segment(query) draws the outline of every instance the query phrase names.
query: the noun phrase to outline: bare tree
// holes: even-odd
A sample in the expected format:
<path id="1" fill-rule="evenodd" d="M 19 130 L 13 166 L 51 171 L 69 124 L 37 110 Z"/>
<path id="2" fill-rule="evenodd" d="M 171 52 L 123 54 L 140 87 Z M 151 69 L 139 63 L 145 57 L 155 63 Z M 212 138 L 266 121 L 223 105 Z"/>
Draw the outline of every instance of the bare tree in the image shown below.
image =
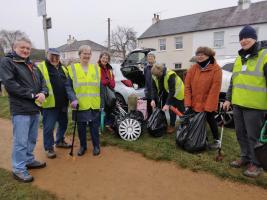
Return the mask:
<path id="1" fill-rule="evenodd" d="M 126 57 L 126 53 L 136 48 L 137 44 L 137 40 L 136 33 L 133 28 L 127 27 L 119 26 L 114 30 L 116 31 L 112 31 L 111 36 L 111 49 L 116 50 L 114 51 L 122 52 L 122 56 L 124 60 Z"/>
<path id="2" fill-rule="evenodd" d="M 18 38 L 22 37 L 27 36 L 25 33 L 18 30 L 14 31 L 1 30 L 0 33 L 0 51 L 8 52 L 8 51 L 12 50 L 12 48 L 14 41 Z"/>

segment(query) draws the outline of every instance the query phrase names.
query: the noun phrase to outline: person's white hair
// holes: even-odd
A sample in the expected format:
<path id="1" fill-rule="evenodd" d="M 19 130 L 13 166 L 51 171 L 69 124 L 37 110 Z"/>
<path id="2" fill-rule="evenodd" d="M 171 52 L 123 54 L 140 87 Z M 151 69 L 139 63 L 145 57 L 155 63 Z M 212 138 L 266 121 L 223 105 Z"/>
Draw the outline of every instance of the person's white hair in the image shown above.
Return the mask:
<path id="1" fill-rule="evenodd" d="M 80 55 L 83 51 L 88 50 L 91 52 L 91 47 L 88 45 L 84 45 L 80 46 L 78 51 L 78 55 Z"/>
<path id="2" fill-rule="evenodd" d="M 25 42 L 31 45 L 32 47 L 32 43 L 31 40 L 27 37 L 23 36 L 23 37 L 16 38 L 16 39 L 13 44 L 13 49 L 16 47 L 19 42 Z"/>

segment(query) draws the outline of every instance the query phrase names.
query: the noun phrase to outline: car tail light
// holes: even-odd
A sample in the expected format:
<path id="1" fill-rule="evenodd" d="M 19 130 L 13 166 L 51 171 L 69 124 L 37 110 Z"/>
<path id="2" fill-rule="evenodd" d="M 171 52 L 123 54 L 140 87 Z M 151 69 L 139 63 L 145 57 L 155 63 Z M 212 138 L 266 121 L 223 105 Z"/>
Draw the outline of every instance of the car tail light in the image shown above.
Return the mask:
<path id="1" fill-rule="evenodd" d="M 121 81 L 125 86 L 129 87 L 133 87 L 132 81 L 130 80 L 121 80 Z"/>

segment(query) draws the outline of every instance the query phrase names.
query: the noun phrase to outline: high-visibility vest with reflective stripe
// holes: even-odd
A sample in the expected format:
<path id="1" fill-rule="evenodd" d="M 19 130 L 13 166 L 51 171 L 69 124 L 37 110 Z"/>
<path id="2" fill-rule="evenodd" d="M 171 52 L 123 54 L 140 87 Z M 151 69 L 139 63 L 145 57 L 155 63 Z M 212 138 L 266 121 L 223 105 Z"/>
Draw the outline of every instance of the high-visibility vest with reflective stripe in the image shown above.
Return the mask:
<path id="1" fill-rule="evenodd" d="M 171 75 L 175 74 L 175 93 L 174 97 L 179 100 L 183 100 L 184 98 L 184 86 L 183 82 L 177 74 L 173 71 L 169 69 L 167 69 L 166 74 L 164 77 L 164 87 L 167 92 L 169 92 L 168 83 L 168 81 Z M 156 84 L 156 86 L 159 93 L 159 83 L 158 79 L 154 76 L 152 76 Z"/>
<path id="2" fill-rule="evenodd" d="M 41 62 L 36 66 L 40 69 L 40 70 L 46 82 L 46 84 L 48 89 L 49 95 L 45 100 L 42 105 L 42 108 L 51 108 L 55 107 L 55 100 L 52 86 L 50 80 L 48 71 L 45 61 Z M 68 74 L 67 76 L 68 73 L 64 66 L 62 66 L 62 68 L 67 78 Z"/>
<path id="3" fill-rule="evenodd" d="M 234 65 L 232 79 L 233 83 L 232 96 L 232 104 L 233 104 L 249 108 L 257 109 L 262 110 L 267 110 L 267 94 L 266 81 L 263 70 L 264 66 L 267 62 L 267 49 L 263 49 L 258 52 L 258 56 L 253 57 L 255 58 L 248 59 L 243 67 L 242 64 L 241 57 L 239 56 L 236 61 Z"/>
<path id="4" fill-rule="evenodd" d="M 83 68 L 80 63 L 75 63 L 77 64 L 71 64 L 71 65 L 67 67 L 69 73 L 69 77 L 72 79 L 73 85 L 74 90 L 77 98 L 78 98 L 79 108 L 79 110 L 98 109 L 100 109 L 100 69 L 98 65 L 90 64 L 88 66 L 88 71 L 86 74 L 83 69 Z"/>

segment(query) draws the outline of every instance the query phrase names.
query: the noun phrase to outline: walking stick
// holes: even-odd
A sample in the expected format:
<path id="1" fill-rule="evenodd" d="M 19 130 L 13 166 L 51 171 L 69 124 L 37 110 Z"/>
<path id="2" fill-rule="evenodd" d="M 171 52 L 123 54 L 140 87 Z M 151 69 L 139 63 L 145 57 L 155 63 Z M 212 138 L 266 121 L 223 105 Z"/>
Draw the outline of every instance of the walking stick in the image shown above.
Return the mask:
<path id="1" fill-rule="evenodd" d="M 71 150 L 69 154 L 71 156 L 73 156 L 73 150 L 74 146 L 75 134 L 77 123 L 77 117 L 78 113 L 77 115 L 79 108 L 79 104 L 77 104 L 75 116 L 74 128 L 73 133 L 72 142 L 71 146 Z"/>

